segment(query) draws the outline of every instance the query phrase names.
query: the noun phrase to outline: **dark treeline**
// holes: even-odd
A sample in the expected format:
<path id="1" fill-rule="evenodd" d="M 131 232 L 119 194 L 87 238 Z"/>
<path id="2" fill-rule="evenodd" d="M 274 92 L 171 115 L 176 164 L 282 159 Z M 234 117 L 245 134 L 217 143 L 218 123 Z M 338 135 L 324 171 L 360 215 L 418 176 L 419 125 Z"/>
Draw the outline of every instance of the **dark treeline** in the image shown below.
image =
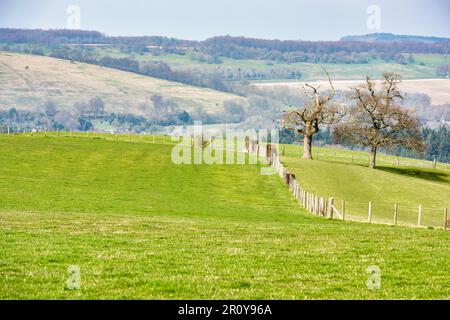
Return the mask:
<path id="1" fill-rule="evenodd" d="M 0 42 L 7 43 L 25 43 L 49 45 L 72 44 L 99 44 L 122 45 L 151 46 L 173 47 L 178 46 L 193 46 L 199 44 L 196 41 L 184 40 L 159 36 L 124 37 L 114 37 L 108 36 L 96 31 L 74 30 L 67 30 L 63 29 L 59 30 L 23 29 L 18 29 L 0 28 Z"/>
<path id="2" fill-rule="evenodd" d="M 122 45 L 149 48 L 156 48 L 165 52 L 182 52 L 188 49 L 198 50 L 215 57 L 220 56 L 238 59 L 256 59 L 289 62 L 342 63 L 367 63 L 372 59 L 380 59 L 402 63 L 406 63 L 403 54 L 430 54 L 449 54 L 450 43 L 446 42 L 431 43 L 402 41 L 389 43 L 379 42 L 349 41 L 328 41 L 272 40 L 226 36 L 213 37 L 204 41 L 194 41 L 156 36 L 130 37 L 110 37 L 95 31 L 63 30 L 38 30 L 0 29 L 0 43 L 28 43 L 48 46 L 66 44 L 93 44 Z"/>
<path id="3" fill-rule="evenodd" d="M 386 61 L 394 61 L 400 63 L 406 63 L 403 54 L 423 53 L 446 54 L 450 52 L 450 43 L 431 43 L 409 42 L 382 43 L 376 42 L 346 41 L 287 41 L 256 39 L 241 37 L 222 36 L 208 39 L 202 43 L 204 50 L 210 54 L 223 56 L 238 59 L 259 59 L 292 62 L 335 63 L 367 63 L 372 59 L 382 59 Z"/>
<path id="4" fill-rule="evenodd" d="M 288 52 L 332 53 L 337 52 L 355 53 L 370 52 L 387 52 L 398 51 L 406 53 L 434 53 L 445 54 L 449 52 L 449 43 L 400 42 L 390 43 L 369 42 L 355 41 L 323 41 L 279 40 L 271 40 L 251 38 L 226 36 L 221 36 L 208 39 L 201 43 L 207 46 L 224 45 L 232 45 L 240 47 L 260 49 L 266 49 L 272 51 L 278 51 L 283 53 Z"/>
<path id="5" fill-rule="evenodd" d="M 432 161 L 435 160 L 446 163 L 450 163 L 450 131 L 446 127 L 442 126 L 438 129 L 422 128 L 422 137 L 426 147 L 424 154 L 417 154 L 407 149 L 402 147 L 398 147 L 394 149 L 390 150 L 385 150 L 385 152 L 390 154 L 407 157 L 414 158 L 420 158 Z"/>
<path id="6" fill-rule="evenodd" d="M 111 130 L 123 132 L 136 132 L 151 131 L 155 128 L 166 126 L 191 124 L 193 120 L 188 112 L 178 107 L 176 103 L 163 98 L 162 96 L 154 95 L 147 101 L 140 103 L 138 107 L 139 113 L 134 114 L 128 113 L 115 113 L 107 112 L 105 103 L 100 97 L 94 97 L 87 101 L 75 102 L 72 109 L 65 109 L 50 100 L 45 102 L 39 109 L 34 111 L 26 110 L 18 110 L 12 107 L 8 110 L 0 111 L 0 132 L 16 132 L 36 130 L 71 130 L 88 131 L 94 129 L 100 122 L 102 126 L 107 125 Z"/>

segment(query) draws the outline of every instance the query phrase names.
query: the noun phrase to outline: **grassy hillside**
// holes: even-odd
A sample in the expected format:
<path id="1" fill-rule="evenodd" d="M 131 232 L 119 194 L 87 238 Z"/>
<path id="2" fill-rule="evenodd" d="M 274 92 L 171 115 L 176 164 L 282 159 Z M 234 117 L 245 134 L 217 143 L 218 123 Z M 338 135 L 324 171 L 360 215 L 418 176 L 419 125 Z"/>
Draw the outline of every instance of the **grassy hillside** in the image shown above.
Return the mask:
<path id="1" fill-rule="evenodd" d="M 418 207 L 422 204 L 422 225 L 442 228 L 444 219 L 444 208 L 450 208 L 450 167 L 446 164 L 438 164 L 437 169 L 431 168 L 431 162 L 404 158 L 399 158 L 399 166 L 396 157 L 379 154 L 378 159 L 378 168 L 374 170 L 368 168 L 368 153 L 322 148 L 314 148 L 314 155 L 317 160 L 311 161 L 300 159 L 299 147 L 290 145 L 285 147 L 286 151 L 285 156 L 282 160 L 296 175 L 297 180 L 308 190 L 316 194 L 335 197 L 337 208 L 341 208 L 342 199 L 346 201 L 346 216 L 351 219 L 367 221 L 368 212 L 368 202 L 373 201 L 373 209 L 372 222 L 393 224 L 394 204 L 398 204 L 398 224 L 416 225 L 418 220 Z"/>
<path id="2" fill-rule="evenodd" d="M 258 166 L 242 165 L 190 165 L 176 166 L 170 160 L 171 144 L 115 142 L 100 139 L 4 136 L 0 138 L 0 242 L 2 256 L 0 263 L 0 298 L 58 298 L 62 299 L 115 298 L 227 298 L 278 299 L 351 298 L 449 298 L 448 271 L 450 239 L 445 231 L 370 225 L 323 219 L 304 212 L 277 176 L 261 176 Z M 81 290 L 65 290 L 68 265 L 79 265 L 81 270 Z M 365 271 L 372 265 L 380 266 L 382 281 L 380 290 L 369 290 L 366 285 L 369 274 Z"/>
<path id="3" fill-rule="evenodd" d="M 149 99 L 154 94 L 160 95 L 177 103 L 183 109 L 190 111 L 197 107 L 203 107 L 205 111 L 213 113 L 221 109 L 224 101 L 242 99 L 234 95 L 203 88 L 195 87 L 139 75 L 132 73 L 81 63 L 72 63 L 68 61 L 46 57 L 0 52 L 0 108 L 37 109 L 46 101 L 51 100 L 66 108 L 71 108 L 75 102 L 82 102 L 96 96 L 101 97 L 106 103 L 107 112 L 140 114 L 139 105 Z"/>
<path id="4" fill-rule="evenodd" d="M 403 80 L 400 84 L 400 90 L 407 93 L 420 93 L 428 95 L 431 99 L 431 103 L 437 105 L 450 103 L 450 92 L 448 89 L 450 86 L 450 79 L 417 79 L 415 80 Z M 333 81 L 333 84 L 337 90 L 347 91 L 354 87 L 358 86 L 363 81 L 364 78 L 363 74 L 357 81 L 353 80 L 343 80 Z M 304 82 L 292 81 L 287 82 L 274 82 L 256 83 L 255 85 L 261 88 L 264 88 L 278 86 L 286 86 L 300 89 Z M 325 87 L 328 83 L 324 81 L 320 81 L 316 82 L 311 82 L 311 83 Z M 380 80 L 375 82 L 379 84 Z M 385 71 L 391 69 L 384 69 Z"/>
<path id="5" fill-rule="evenodd" d="M 315 80 L 323 80 L 324 77 L 322 67 L 326 68 L 335 80 L 357 80 L 361 79 L 366 75 L 370 75 L 376 78 L 381 78 L 383 73 L 387 71 L 396 72 L 402 75 L 403 78 L 408 79 L 436 78 L 436 68 L 440 65 L 448 64 L 450 55 L 424 54 L 419 54 L 413 55 L 414 61 L 404 65 L 397 63 L 378 60 L 373 60 L 369 63 L 365 64 L 346 64 L 342 63 L 330 64 L 320 64 L 299 62 L 297 63 L 291 63 L 250 59 L 234 59 L 221 57 L 222 64 L 211 64 L 193 59 L 191 51 L 184 54 L 171 54 L 153 55 L 148 53 L 139 55 L 131 55 L 122 51 L 118 48 L 104 47 L 97 47 L 93 49 L 97 57 L 108 56 L 119 58 L 131 57 L 141 62 L 152 61 L 162 61 L 175 68 L 185 69 L 202 68 L 202 70 L 229 69 L 237 68 L 241 69 L 243 73 L 252 71 L 270 73 L 271 70 L 280 69 L 288 69 L 294 71 L 300 71 L 302 74 L 302 80 L 314 81 Z"/>

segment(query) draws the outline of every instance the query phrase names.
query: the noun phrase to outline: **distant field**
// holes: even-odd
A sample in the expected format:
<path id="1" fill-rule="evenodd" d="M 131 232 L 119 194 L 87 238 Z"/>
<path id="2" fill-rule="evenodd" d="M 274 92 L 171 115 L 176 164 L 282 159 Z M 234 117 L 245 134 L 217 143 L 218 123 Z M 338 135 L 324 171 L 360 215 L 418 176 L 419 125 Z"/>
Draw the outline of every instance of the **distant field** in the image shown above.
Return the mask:
<path id="1" fill-rule="evenodd" d="M 44 101 L 51 100 L 63 108 L 71 108 L 75 102 L 82 102 L 96 96 L 101 97 L 106 103 L 106 108 L 108 112 L 140 114 L 139 105 L 149 99 L 154 94 L 161 95 L 170 100 L 177 102 L 181 108 L 190 111 L 197 107 L 203 107 L 206 112 L 214 113 L 221 109 L 224 101 L 243 99 L 234 95 L 216 91 L 153 78 L 113 69 L 80 63 L 70 63 L 69 61 L 39 56 L 0 52 L 0 108 L 36 109 L 43 105 Z"/>
<path id="2" fill-rule="evenodd" d="M 162 138 L 153 143 L 118 142 L 84 138 L 0 135 L 0 249 L 0 298 L 5 299 L 308 299 L 449 299 L 448 272 L 450 238 L 447 231 L 382 226 L 329 220 L 306 213 L 293 198 L 278 176 L 262 176 L 258 165 L 174 165 L 170 159 L 172 146 Z M 65 290 L 69 265 L 78 265 L 81 271 L 80 290 Z M 368 267 L 376 265 L 381 269 L 381 289 L 371 290 L 367 287 Z M 350 179 L 342 177 L 343 190 L 350 190 Z"/>
<path id="3" fill-rule="evenodd" d="M 363 79 L 366 75 L 370 75 L 377 79 L 381 78 L 383 73 L 387 71 L 397 72 L 407 79 L 436 78 L 436 70 L 438 66 L 450 63 L 450 55 L 422 54 L 414 55 L 414 62 L 404 65 L 396 63 L 378 60 L 374 60 L 367 64 L 330 64 L 300 63 L 288 63 L 264 60 L 244 59 L 233 59 L 221 57 L 223 63 L 219 64 L 210 64 L 192 59 L 192 53 L 188 51 L 185 55 L 175 54 L 151 55 L 152 54 L 133 55 L 127 54 L 116 48 L 99 47 L 94 49 L 98 57 L 105 56 L 110 56 L 118 58 L 131 57 L 142 62 L 149 61 L 162 61 L 173 67 L 183 69 L 191 69 L 200 67 L 204 70 L 229 69 L 235 69 L 239 68 L 243 71 L 263 71 L 270 74 L 270 70 L 281 69 L 295 71 L 301 71 L 303 80 L 311 81 L 320 80 L 324 78 L 322 67 L 325 67 L 335 80 L 350 80 Z"/>
<path id="4" fill-rule="evenodd" d="M 382 154 L 378 154 L 378 168 L 374 170 L 368 168 L 369 155 L 365 152 L 313 147 L 314 161 L 309 161 L 300 158 L 301 154 L 298 146 L 285 145 L 285 154 L 281 161 L 296 174 L 296 178 L 302 186 L 310 192 L 323 196 L 335 198 L 337 207 L 341 208 L 342 199 L 346 201 L 346 214 L 349 219 L 367 221 L 369 200 L 373 202 L 373 222 L 393 224 L 394 204 L 398 204 L 398 224 L 417 225 L 419 204 L 422 206 L 422 225 L 432 227 L 443 227 L 444 215 L 444 208 L 450 209 L 450 164 L 438 164 L 437 169 L 432 169 L 432 162 L 405 158 L 399 158 L 397 163 L 397 157 Z"/>
<path id="5" fill-rule="evenodd" d="M 433 104 L 439 105 L 440 104 L 450 103 L 450 79 L 416 79 L 414 80 L 403 80 L 400 86 L 401 90 L 408 93 L 420 93 L 427 94 L 431 99 Z M 339 90 L 349 90 L 362 82 L 364 78 L 361 77 L 362 80 L 356 81 L 345 80 L 333 81 L 335 88 Z M 297 87 L 301 88 L 302 82 L 292 82 L 281 82 L 259 83 L 253 85 L 263 88 L 268 87 L 280 86 Z M 316 84 L 326 86 L 328 82 L 321 81 L 316 82 L 309 82 L 312 84 Z"/>

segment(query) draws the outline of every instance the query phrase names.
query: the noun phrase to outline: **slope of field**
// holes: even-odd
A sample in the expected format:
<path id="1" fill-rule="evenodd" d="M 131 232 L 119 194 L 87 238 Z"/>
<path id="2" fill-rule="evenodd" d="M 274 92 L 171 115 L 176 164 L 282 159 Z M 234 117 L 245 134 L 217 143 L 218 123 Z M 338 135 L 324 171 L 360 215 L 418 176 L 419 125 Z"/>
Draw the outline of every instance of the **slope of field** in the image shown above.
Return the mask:
<path id="1" fill-rule="evenodd" d="M 243 99 L 234 95 L 216 91 L 153 78 L 118 70 L 80 63 L 39 56 L 0 52 L 0 108 L 36 109 L 42 106 L 45 101 L 52 100 L 60 107 L 71 108 L 75 102 L 82 102 L 97 96 L 101 97 L 106 103 L 106 108 L 108 112 L 140 114 L 139 105 L 148 100 L 154 94 L 160 95 L 177 103 L 183 109 L 190 111 L 197 107 L 203 107 L 205 111 L 213 113 L 220 109 L 225 101 Z"/>
<path id="2" fill-rule="evenodd" d="M 76 138 L 0 136 L 0 245 L 2 254 L 0 260 L 0 298 L 119 299 L 130 298 L 153 299 L 171 298 L 282 299 L 405 298 L 449 298 L 448 273 L 450 239 L 445 231 L 369 225 L 322 219 L 304 212 L 277 176 L 262 176 L 257 165 L 174 165 L 170 159 L 172 144 L 132 143 Z M 78 265 L 81 271 L 80 290 L 65 290 L 69 265 Z M 368 267 L 376 265 L 381 269 L 381 289 L 371 291 L 366 285 L 369 276 Z"/>
<path id="3" fill-rule="evenodd" d="M 346 200 L 346 217 L 355 220 L 367 221 L 369 200 L 373 202 L 372 222 L 393 224 L 394 210 L 394 205 L 398 204 L 398 224 L 416 225 L 418 221 L 418 206 L 422 205 L 422 222 L 423 226 L 443 227 L 445 208 L 450 208 L 450 167 L 446 164 L 439 164 L 437 169 L 433 169 L 430 162 L 403 158 L 399 158 L 399 165 L 396 164 L 396 157 L 379 154 L 378 159 L 378 168 L 374 170 L 368 168 L 368 153 L 324 148 L 314 148 L 315 161 L 301 160 L 298 146 L 287 145 L 285 156 L 281 161 L 295 173 L 297 179 L 308 191 L 325 196 L 334 197 L 338 208 L 340 209 L 342 200 Z"/>
<path id="4" fill-rule="evenodd" d="M 413 80 L 403 80 L 399 87 L 403 92 L 410 93 L 422 93 L 428 95 L 431 99 L 432 104 L 440 105 L 441 104 L 450 103 L 450 79 L 417 79 Z M 333 81 L 333 84 L 337 90 L 342 90 L 346 91 L 360 84 L 363 80 L 365 76 L 361 76 L 361 80 L 357 81 L 349 80 L 343 80 Z M 255 86 L 261 87 L 286 86 L 294 88 L 301 88 L 304 82 L 278 82 L 256 83 Z M 317 81 L 309 83 L 319 85 L 326 87 L 328 83 L 324 81 Z M 375 81 L 379 84 L 381 81 Z"/>
<path id="5" fill-rule="evenodd" d="M 194 60 L 192 52 L 188 52 L 185 54 L 170 54 L 154 55 L 147 53 L 139 55 L 131 55 L 122 51 L 118 48 L 104 47 L 94 47 L 97 58 L 105 56 L 110 56 L 116 58 L 132 58 L 141 62 L 154 61 L 161 61 L 176 69 L 183 69 L 194 70 L 200 68 L 203 70 L 212 70 L 221 69 L 225 70 L 234 69 L 239 69 L 244 73 L 263 72 L 268 75 L 272 74 L 271 80 L 280 79 L 273 75 L 273 70 L 288 70 L 301 72 L 302 76 L 302 80 L 313 81 L 323 79 L 323 66 L 329 71 L 335 80 L 351 80 L 362 79 L 366 75 L 370 75 L 375 78 L 380 79 L 385 71 L 397 72 L 405 79 L 436 78 L 436 68 L 441 65 L 449 64 L 450 55 L 426 54 L 413 54 L 414 62 L 408 62 L 406 65 L 393 62 L 388 62 L 380 60 L 373 60 L 365 64 L 355 64 L 333 63 L 324 64 L 303 62 L 291 63 L 265 60 L 220 58 L 223 63 L 217 64 L 211 64 L 205 61 Z"/>

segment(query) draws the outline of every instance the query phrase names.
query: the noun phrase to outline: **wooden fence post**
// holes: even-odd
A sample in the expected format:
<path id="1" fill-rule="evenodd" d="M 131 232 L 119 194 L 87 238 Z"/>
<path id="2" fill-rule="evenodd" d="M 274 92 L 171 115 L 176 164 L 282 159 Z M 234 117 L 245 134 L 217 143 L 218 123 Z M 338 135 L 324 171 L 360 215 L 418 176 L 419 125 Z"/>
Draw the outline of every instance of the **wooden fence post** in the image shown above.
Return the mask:
<path id="1" fill-rule="evenodd" d="M 418 214 L 418 222 L 417 224 L 419 228 L 421 226 L 422 214 L 422 205 L 419 205 Z"/>
<path id="2" fill-rule="evenodd" d="M 396 203 L 394 206 L 394 225 L 397 225 L 398 219 L 398 206 Z"/>
<path id="3" fill-rule="evenodd" d="M 371 223 L 372 219 L 372 201 L 369 202 L 368 211 L 368 223 Z"/>
<path id="4" fill-rule="evenodd" d="M 285 146 L 283 146 L 282 149 L 282 156 L 285 156 Z"/>
<path id="5" fill-rule="evenodd" d="M 307 198 L 307 207 L 308 211 L 312 212 L 311 211 L 311 195 L 312 194 L 308 193 Z"/>
<path id="6" fill-rule="evenodd" d="M 318 215 L 320 215 L 319 206 L 319 196 L 316 195 L 315 198 L 315 213 Z"/>
<path id="7" fill-rule="evenodd" d="M 334 198 L 329 198 L 328 203 L 327 217 L 331 219 L 333 218 L 333 212 Z"/>
<path id="8" fill-rule="evenodd" d="M 317 214 L 322 216 L 323 214 L 322 210 L 321 209 L 322 205 L 321 204 L 322 198 L 319 196 L 317 196 Z"/>
<path id="9" fill-rule="evenodd" d="M 342 219 L 344 222 L 345 218 L 345 209 L 346 211 L 345 204 L 345 200 L 342 200 Z"/>
<path id="10" fill-rule="evenodd" d="M 444 213 L 444 230 L 447 230 L 448 212 L 448 208 L 445 208 Z"/>
<path id="11" fill-rule="evenodd" d="M 308 209 L 308 192 L 305 192 L 305 209 Z"/>
<path id="12" fill-rule="evenodd" d="M 306 205 L 306 200 L 305 196 L 306 192 L 305 190 L 302 190 L 302 204 L 305 209 Z"/>
<path id="13" fill-rule="evenodd" d="M 313 194 L 312 205 L 312 209 L 313 213 L 317 215 L 316 208 L 316 196 L 317 195 Z"/>

